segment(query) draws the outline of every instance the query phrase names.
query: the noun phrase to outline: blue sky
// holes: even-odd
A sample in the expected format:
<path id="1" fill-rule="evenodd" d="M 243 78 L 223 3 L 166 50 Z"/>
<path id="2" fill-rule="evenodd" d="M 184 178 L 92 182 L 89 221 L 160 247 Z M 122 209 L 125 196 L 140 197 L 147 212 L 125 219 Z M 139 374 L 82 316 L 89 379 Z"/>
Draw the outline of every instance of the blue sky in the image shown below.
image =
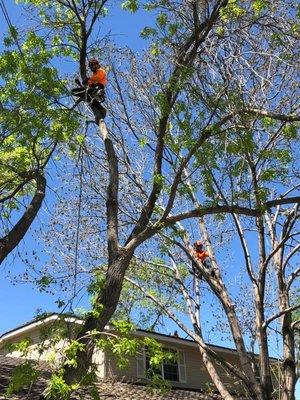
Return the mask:
<path id="1" fill-rule="evenodd" d="M 38 309 L 56 311 L 58 311 L 54 298 L 45 293 L 41 293 L 26 283 L 21 283 L 14 284 L 11 280 L 12 275 L 21 272 L 23 268 L 22 261 L 14 254 L 0 267 L 0 310 L 1 314 L 0 327 L 0 334 L 10 329 L 31 319 L 35 316 Z M 110 32 L 115 42 L 122 46 L 127 45 L 134 49 L 141 49 L 144 43 L 139 37 L 140 30 L 144 27 L 147 16 L 145 13 L 130 14 L 126 11 L 126 18 L 124 18 L 124 12 L 116 4 L 108 16 L 104 20 L 103 32 Z M 47 213 L 42 211 L 34 223 L 24 242 L 20 246 L 20 250 L 24 252 L 31 249 L 40 249 L 42 252 L 42 243 L 39 243 L 34 232 L 47 218 Z M 26 22 L 22 14 L 22 9 L 21 5 L 16 5 L 13 0 L 6 0 L 5 3 L 10 18 L 13 25 L 19 26 L 23 26 Z M 0 13 L 0 24 L 3 28 L 1 32 L 0 47 L 1 48 L 3 36 L 7 30 L 7 25 L 2 13 Z M 48 206 L 52 203 L 48 196 L 47 200 Z"/>
<path id="2" fill-rule="evenodd" d="M 58 311 L 57 307 L 55 303 L 56 298 L 45 293 L 41 293 L 36 289 L 25 283 L 19 283 L 15 284 L 11 280 L 10 270 L 17 274 L 23 267 L 20 259 L 12 255 L 3 266 L 0 267 L 0 334 L 21 324 L 32 319 L 35 315 L 38 309 L 50 311 Z M 139 13 L 135 14 L 126 13 L 126 19 L 123 12 L 116 5 L 104 22 L 104 30 L 111 32 L 115 42 L 121 44 L 119 46 L 128 45 L 134 49 L 140 49 L 144 46 L 144 42 L 139 38 L 139 32 L 147 23 L 147 15 Z M 28 249 L 36 248 L 42 250 L 42 243 L 39 243 L 34 233 L 35 229 L 39 228 L 43 224 L 47 218 L 47 213 L 42 211 L 32 227 L 24 242 L 20 246 L 21 251 Z M 12 0 L 6 0 L 5 3 L 12 23 L 18 25 L 24 22 L 23 16 L 21 14 L 21 6 L 16 6 Z M 1 13 L 0 16 L 0 23 L 3 28 L 4 33 L 6 29 L 6 23 Z M 300 399 L 300 385 L 298 385 L 296 397 Z M 51 204 L 51 199 L 48 199 L 48 204 Z M 221 342 L 215 344 L 224 344 Z"/>

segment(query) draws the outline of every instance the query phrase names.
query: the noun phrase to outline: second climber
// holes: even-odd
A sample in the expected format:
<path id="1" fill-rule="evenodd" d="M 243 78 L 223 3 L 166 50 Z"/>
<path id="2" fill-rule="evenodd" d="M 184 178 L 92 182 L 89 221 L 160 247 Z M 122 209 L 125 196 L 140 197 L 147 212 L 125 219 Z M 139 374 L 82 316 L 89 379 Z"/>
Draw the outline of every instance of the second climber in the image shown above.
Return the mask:
<path id="1" fill-rule="evenodd" d="M 212 267 L 212 266 L 209 254 L 208 253 L 204 248 L 203 243 L 199 240 L 198 240 L 193 244 L 194 256 L 195 258 L 200 261 L 206 268 L 211 269 Z"/>

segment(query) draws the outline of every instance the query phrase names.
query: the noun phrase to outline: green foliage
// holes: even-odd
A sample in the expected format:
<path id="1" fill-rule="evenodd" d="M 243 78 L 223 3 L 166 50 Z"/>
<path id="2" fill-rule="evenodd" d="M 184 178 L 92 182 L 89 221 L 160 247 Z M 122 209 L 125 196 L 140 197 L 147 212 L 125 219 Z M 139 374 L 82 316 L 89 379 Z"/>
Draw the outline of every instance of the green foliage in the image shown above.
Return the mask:
<path id="1" fill-rule="evenodd" d="M 91 316 L 95 316 L 93 317 L 98 318 L 102 311 L 103 307 L 103 305 L 99 303 L 98 298 L 105 281 L 104 277 L 101 271 L 96 271 L 94 274 L 93 278 L 90 282 L 87 288 L 87 291 L 90 296 L 90 302 L 92 306 L 92 310 L 89 311 L 84 313 L 85 318 L 86 317 Z"/>
<path id="2" fill-rule="evenodd" d="M 133 324 L 127 321 L 121 320 L 117 320 L 119 321 L 114 321 L 112 322 L 112 326 L 122 335 L 127 335 L 131 333 L 134 329 L 135 328 Z"/>
<path id="3" fill-rule="evenodd" d="M 19 184 L 25 181 L 27 172 L 39 168 L 45 164 L 56 141 L 67 141 L 78 127 L 78 123 L 74 113 L 71 113 L 59 103 L 60 98 L 68 93 L 63 80 L 59 79 L 57 70 L 50 64 L 55 52 L 47 48 L 45 41 L 34 32 L 30 31 L 24 38 L 20 38 L 16 29 L 13 34 L 8 34 L 4 41 L 5 48 L 0 55 L 0 78 L 3 83 L 1 89 L 0 99 L 2 108 L 0 116 L 1 132 L 0 169 L 0 182 L 1 196 L 9 196 Z M 13 210 L 18 210 L 19 204 L 17 200 L 27 194 L 32 195 L 34 188 L 30 181 L 17 191 L 13 199 L 5 202 L 3 211 L 6 218 L 9 219 Z M 14 39 L 16 35 L 21 47 L 22 53 L 16 48 Z M 45 280 L 40 284 L 44 286 Z"/>
<path id="4" fill-rule="evenodd" d="M 46 289 L 49 285 L 53 284 L 55 280 L 54 279 L 52 276 L 48 275 L 43 275 L 41 278 L 37 279 L 36 283 L 37 285 L 41 291 Z"/>
<path id="5" fill-rule="evenodd" d="M 160 174 L 155 174 L 153 178 L 154 183 L 159 186 L 162 186 L 164 183 L 164 177 Z"/>
<path id="6" fill-rule="evenodd" d="M 171 388 L 171 384 L 167 381 L 163 379 L 159 373 L 152 373 L 151 376 L 150 380 L 148 383 L 147 387 L 147 391 L 152 395 L 157 395 L 157 391 L 160 395 L 163 395 L 169 392 Z"/>
<path id="7" fill-rule="evenodd" d="M 251 6 L 256 16 L 260 14 L 262 10 L 264 10 L 267 5 L 265 0 L 253 0 Z"/>
<path id="8" fill-rule="evenodd" d="M 164 393 L 170 390 L 170 383 L 162 379 L 161 372 L 161 367 L 164 362 L 171 362 L 177 359 L 177 353 L 169 350 L 163 347 L 162 344 L 153 339 L 145 337 L 142 342 L 145 349 L 146 356 L 149 361 L 149 367 L 146 373 L 148 378 L 150 379 L 149 386 L 150 392 L 153 389 L 159 389 L 160 393 Z"/>
<path id="9" fill-rule="evenodd" d="M 168 19 L 167 15 L 164 13 L 159 13 L 157 17 L 156 18 L 156 22 L 159 27 L 162 28 L 166 26 Z"/>
<path id="10" fill-rule="evenodd" d="M 39 374 L 35 367 L 35 363 L 31 361 L 28 361 L 23 364 L 17 366 L 13 369 L 11 378 L 5 392 L 6 396 L 10 396 L 18 392 L 22 389 L 27 387 L 36 381 L 39 375 Z"/>
<path id="11" fill-rule="evenodd" d="M 237 19 L 244 15 L 247 12 L 239 5 L 237 0 L 229 0 L 227 6 L 221 9 L 220 11 L 221 19 L 225 22 L 229 21 L 233 19 Z"/>
<path id="12" fill-rule="evenodd" d="M 106 337 L 95 338 L 95 343 L 97 347 L 103 350 L 108 350 L 113 357 L 115 358 L 118 368 L 124 368 L 128 366 L 129 361 L 129 357 L 136 355 L 139 344 L 139 339 L 134 338 L 130 335 L 134 328 L 133 324 L 127 321 L 123 320 L 114 320 L 112 323 L 113 328 L 117 330 L 115 331 L 119 334 Z M 97 332 L 95 332 L 95 337 L 97 336 Z"/>
<path id="13" fill-rule="evenodd" d="M 140 138 L 139 140 L 139 144 L 141 148 L 144 148 L 148 142 L 147 138 Z"/>
<path id="14" fill-rule="evenodd" d="M 121 338 L 115 342 L 111 347 L 111 351 L 114 356 L 116 356 L 117 366 L 120 368 L 126 368 L 129 364 L 129 356 L 133 356 L 136 355 L 138 347 L 138 341 L 135 339 L 125 338 Z"/>
<path id="15" fill-rule="evenodd" d="M 69 366 L 76 367 L 77 365 L 77 357 L 78 353 L 84 351 L 85 347 L 85 345 L 84 344 L 79 342 L 76 340 L 71 340 L 70 344 L 64 350 L 65 359 L 64 364 Z"/>
<path id="16" fill-rule="evenodd" d="M 29 338 L 25 338 L 15 343 L 11 343 L 6 346 L 9 352 L 20 352 L 21 354 L 21 356 L 25 357 L 28 355 L 30 348 L 31 343 L 32 345 L 32 340 Z"/>
<path id="17" fill-rule="evenodd" d="M 67 400 L 70 398 L 71 390 L 72 392 L 72 387 L 67 384 L 63 378 L 63 371 L 61 370 L 56 373 L 52 374 L 51 377 L 48 382 L 47 386 L 43 394 L 44 394 L 46 400 Z"/>
<path id="18" fill-rule="evenodd" d="M 147 39 L 151 37 L 156 35 L 157 31 L 153 28 L 149 27 L 145 27 L 141 30 L 140 35 L 141 37 L 145 39 Z"/>
<path id="19" fill-rule="evenodd" d="M 154 100 L 155 103 L 159 108 L 162 116 L 167 115 L 170 111 L 170 109 L 168 101 L 165 94 L 163 92 L 159 92 L 155 95 Z"/>
<path id="20" fill-rule="evenodd" d="M 102 273 L 98 271 L 97 270 L 94 274 L 93 278 L 89 284 L 87 290 L 90 295 L 97 295 L 101 290 L 105 282 L 104 278 Z"/>
<path id="21" fill-rule="evenodd" d="M 157 43 L 152 43 L 151 47 L 150 48 L 150 54 L 155 57 L 156 57 L 160 54 L 159 49 L 159 45 L 158 47 Z"/>
<path id="22" fill-rule="evenodd" d="M 89 388 L 89 393 L 93 400 L 99 400 L 101 399 L 98 391 L 97 387 L 93 386 L 94 387 Z"/>
<path id="23" fill-rule="evenodd" d="M 296 139 L 297 137 L 297 133 L 300 127 L 299 124 L 287 124 L 289 125 L 285 125 L 282 131 L 286 139 Z"/>
<path id="24" fill-rule="evenodd" d="M 137 11 L 139 7 L 138 1 L 136 0 L 127 0 L 122 3 L 121 4 L 121 8 L 123 8 L 125 10 L 129 11 L 133 13 Z"/>

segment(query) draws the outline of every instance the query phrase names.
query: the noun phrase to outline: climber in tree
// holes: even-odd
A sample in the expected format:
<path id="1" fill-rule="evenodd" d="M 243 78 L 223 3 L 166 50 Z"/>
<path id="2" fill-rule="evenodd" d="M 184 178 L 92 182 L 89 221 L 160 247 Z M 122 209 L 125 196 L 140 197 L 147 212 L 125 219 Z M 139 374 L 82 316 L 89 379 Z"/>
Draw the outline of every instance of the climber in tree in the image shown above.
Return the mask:
<path id="1" fill-rule="evenodd" d="M 203 244 L 201 241 L 197 240 L 193 245 L 194 254 L 193 254 L 195 258 L 201 262 L 206 268 L 211 269 L 212 267 L 211 261 L 209 255 L 207 251 L 205 251 Z"/>
<path id="2" fill-rule="evenodd" d="M 107 82 L 106 77 L 106 73 L 104 69 L 100 65 L 98 59 L 90 59 L 89 62 L 89 67 L 92 72 L 92 76 L 88 77 L 81 83 L 79 79 L 75 79 L 75 82 L 79 87 L 72 89 L 72 94 L 82 100 L 88 102 L 96 118 L 97 125 L 106 115 L 106 109 L 100 104 L 105 101 L 105 86 Z"/>

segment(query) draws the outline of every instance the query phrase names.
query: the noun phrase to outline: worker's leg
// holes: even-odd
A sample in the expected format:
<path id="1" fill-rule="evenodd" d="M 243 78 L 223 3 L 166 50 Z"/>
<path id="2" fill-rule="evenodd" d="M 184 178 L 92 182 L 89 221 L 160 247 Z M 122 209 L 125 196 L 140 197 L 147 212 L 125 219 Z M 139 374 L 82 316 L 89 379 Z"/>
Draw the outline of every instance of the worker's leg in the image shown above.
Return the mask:
<path id="1" fill-rule="evenodd" d="M 210 270 L 210 273 L 212 277 L 216 277 L 216 273 L 212 265 L 210 258 L 207 258 L 202 262 L 205 267 L 206 268 Z"/>
<path id="2" fill-rule="evenodd" d="M 71 90 L 73 96 L 77 97 L 78 98 L 82 101 L 87 101 L 87 92 L 85 88 L 86 87 L 76 87 Z"/>
<path id="3" fill-rule="evenodd" d="M 89 88 L 87 92 L 88 94 L 89 100 L 87 101 L 95 102 L 93 101 L 101 102 L 101 103 L 105 101 L 105 92 L 104 85 L 98 84 L 100 85 L 94 85 L 94 86 Z"/>
<path id="4" fill-rule="evenodd" d="M 207 259 L 204 259 L 202 263 L 203 263 L 203 264 L 206 268 L 211 269 L 212 267 L 211 260 L 209 258 L 205 258 Z"/>
<path id="5" fill-rule="evenodd" d="M 90 106 L 95 116 L 97 124 L 98 124 L 100 120 L 105 118 L 107 111 L 99 102 L 95 101 L 91 103 Z"/>

